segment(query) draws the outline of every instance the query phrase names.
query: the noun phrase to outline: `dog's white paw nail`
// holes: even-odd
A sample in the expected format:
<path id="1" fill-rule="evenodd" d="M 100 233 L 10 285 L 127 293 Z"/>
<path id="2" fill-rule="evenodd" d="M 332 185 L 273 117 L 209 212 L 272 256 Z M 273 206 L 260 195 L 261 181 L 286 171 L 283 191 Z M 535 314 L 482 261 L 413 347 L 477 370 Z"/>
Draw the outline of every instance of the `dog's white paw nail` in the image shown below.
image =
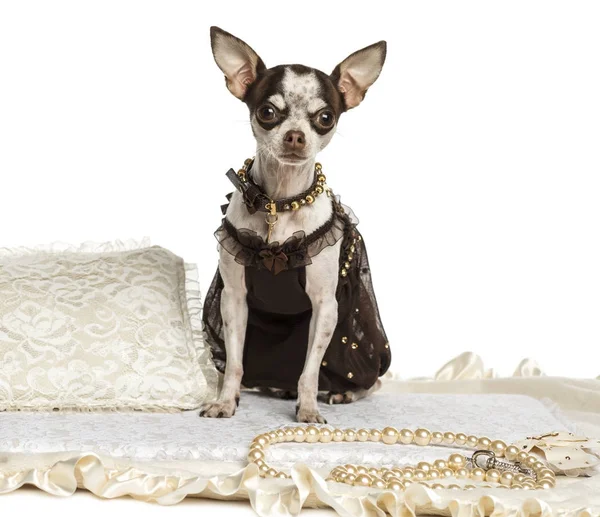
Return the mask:
<path id="1" fill-rule="evenodd" d="M 199 417 L 216 418 L 228 418 L 232 417 L 235 413 L 237 405 L 235 400 L 230 401 L 210 403 L 203 406 L 199 413 Z"/>
<path id="2" fill-rule="evenodd" d="M 318 411 L 307 411 L 300 408 L 297 413 L 297 421 L 304 423 L 317 423 L 326 424 L 327 422 L 324 417 L 322 417 Z"/>

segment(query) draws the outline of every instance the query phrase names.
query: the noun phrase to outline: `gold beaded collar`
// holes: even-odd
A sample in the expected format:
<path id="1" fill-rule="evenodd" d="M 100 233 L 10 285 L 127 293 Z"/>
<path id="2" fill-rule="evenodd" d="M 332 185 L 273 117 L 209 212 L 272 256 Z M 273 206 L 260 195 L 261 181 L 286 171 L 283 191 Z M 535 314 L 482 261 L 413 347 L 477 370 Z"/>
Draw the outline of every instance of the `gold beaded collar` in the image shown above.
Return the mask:
<path id="1" fill-rule="evenodd" d="M 316 198 L 324 192 L 330 195 L 330 190 L 326 185 L 326 178 L 322 171 L 321 163 L 315 163 L 313 184 L 307 190 L 296 196 L 277 200 L 272 199 L 252 180 L 250 172 L 255 159 L 246 159 L 243 166 L 237 173 L 231 168 L 226 175 L 242 195 L 249 213 L 253 214 L 258 211 L 266 213 L 265 221 L 268 227 L 268 232 L 266 242 L 270 241 L 272 231 L 278 220 L 278 212 L 295 211 L 304 206 L 313 204 Z"/>

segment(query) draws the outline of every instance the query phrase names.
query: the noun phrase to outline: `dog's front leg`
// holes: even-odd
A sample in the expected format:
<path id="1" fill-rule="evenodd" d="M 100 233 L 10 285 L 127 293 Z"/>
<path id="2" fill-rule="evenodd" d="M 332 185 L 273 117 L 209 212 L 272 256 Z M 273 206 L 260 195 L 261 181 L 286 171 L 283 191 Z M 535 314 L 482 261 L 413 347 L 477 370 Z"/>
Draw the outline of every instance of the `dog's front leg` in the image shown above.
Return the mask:
<path id="1" fill-rule="evenodd" d="M 309 332 L 308 350 L 304 368 L 299 380 L 298 393 L 297 418 L 299 422 L 326 423 L 325 419 L 319 414 L 317 402 L 319 372 L 324 355 L 337 325 L 338 313 L 338 306 L 336 296 L 336 290 L 338 282 L 339 268 L 340 243 L 323 250 L 320 254 L 313 258 L 313 263 L 306 268 L 306 291 L 311 301 L 313 310 Z"/>
<path id="2" fill-rule="evenodd" d="M 239 402 L 241 381 L 243 374 L 243 353 L 248 313 L 246 297 L 245 270 L 243 266 L 235 262 L 234 258 L 225 250 L 221 250 L 220 255 L 219 269 L 223 280 L 224 286 L 221 296 L 221 310 L 226 353 L 226 365 L 223 386 L 218 401 L 205 405 L 200 412 L 200 416 L 222 418 L 227 418 L 233 416 Z"/>

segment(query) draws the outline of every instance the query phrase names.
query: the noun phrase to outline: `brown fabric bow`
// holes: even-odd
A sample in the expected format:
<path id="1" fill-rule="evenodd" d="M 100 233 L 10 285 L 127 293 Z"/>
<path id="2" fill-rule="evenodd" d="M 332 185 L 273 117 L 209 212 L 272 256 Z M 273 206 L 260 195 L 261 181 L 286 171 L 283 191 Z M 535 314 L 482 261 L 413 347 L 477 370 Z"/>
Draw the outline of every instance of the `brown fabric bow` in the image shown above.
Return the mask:
<path id="1" fill-rule="evenodd" d="M 288 258 L 286 254 L 280 249 L 272 249 L 268 248 L 260 251 L 258 255 L 262 258 L 262 262 L 266 269 L 270 271 L 275 275 L 279 274 L 283 270 L 287 269 Z"/>

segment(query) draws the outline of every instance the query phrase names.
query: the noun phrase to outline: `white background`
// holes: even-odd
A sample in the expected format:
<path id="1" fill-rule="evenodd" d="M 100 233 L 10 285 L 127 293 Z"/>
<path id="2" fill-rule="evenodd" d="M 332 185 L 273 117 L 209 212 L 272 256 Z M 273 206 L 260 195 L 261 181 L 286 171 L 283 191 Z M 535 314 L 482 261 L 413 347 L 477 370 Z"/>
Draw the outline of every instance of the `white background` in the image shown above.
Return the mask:
<path id="1" fill-rule="evenodd" d="M 408 377 L 429 375 L 450 358 L 468 349 L 480 354 L 487 365 L 509 375 L 522 357 L 535 357 L 549 375 L 588 376 L 600 375 L 600 121 L 600 5 L 596 2 L 521 1 L 474 2 L 330 2 L 144 1 L 0 2 L 0 246 L 32 245 L 57 241 L 102 241 L 146 236 L 202 267 L 201 284 L 206 291 L 218 260 L 213 232 L 220 220 L 219 206 L 231 188 L 223 173 L 254 153 L 246 106 L 229 94 L 209 50 L 209 25 L 216 24 L 246 40 L 268 64 L 303 63 L 328 72 L 352 51 L 384 38 L 388 41 L 388 57 L 382 74 L 360 107 L 342 116 L 338 134 L 320 158 L 332 187 L 357 214 L 368 246 L 379 303 L 394 355 L 393 369 Z M 0 499 L 0 507 L 16 498 Z"/>

